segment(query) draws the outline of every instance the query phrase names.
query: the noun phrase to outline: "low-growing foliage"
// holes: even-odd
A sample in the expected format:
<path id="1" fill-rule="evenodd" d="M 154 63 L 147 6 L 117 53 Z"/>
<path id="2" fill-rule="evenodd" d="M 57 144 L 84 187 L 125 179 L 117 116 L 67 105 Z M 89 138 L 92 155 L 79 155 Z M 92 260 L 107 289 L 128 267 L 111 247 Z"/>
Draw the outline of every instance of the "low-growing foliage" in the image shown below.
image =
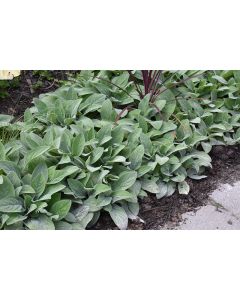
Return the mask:
<path id="1" fill-rule="evenodd" d="M 10 80 L 6 80 L 0 79 L 0 100 L 7 97 L 8 96 L 9 96 L 8 90 L 11 89 L 15 89 L 19 87 L 19 77 L 16 77 Z"/>
<path id="2" fill-rule="evenodd" d="M 96 223 L 102 211 L 108 212 L 116 225 L 122 229 L 127 228 L 128 219 L 138 219 L 139 203 L 149 193 L 155 194 L 158 202 L 163 197 L 172 195 L 176 190 L 181 194 L 188 194 L 189 190 L 187 178 L 200 179 L 205 177 L 204 172 L 206 167 L 211 167 L 211 159 L 209 153 L 214 145 L 225 144 L 232 145 L 240 140 L 239 108 L 240 102 L 239 94 L 240 78 L 240 71 L 162 71 L 155 84 L 159 86 L 154 95 L 154 105 L 152 105 L 152 95 L 149 89 L 145 91 L 142 73 L 138 71 L 133 72 L 121 71 L 82 71 L 79 76 L 54 92 L 44 94 L 34 100 L 34 106 L 25 112 L 24 121 L 13 124 L 21 131 L 19 140 L 0 143 L 0 201 L 1 229 L 82 229 L 90 227 Z M 138 89 L 132 79 L 132 73 L 137 79 Z"/>

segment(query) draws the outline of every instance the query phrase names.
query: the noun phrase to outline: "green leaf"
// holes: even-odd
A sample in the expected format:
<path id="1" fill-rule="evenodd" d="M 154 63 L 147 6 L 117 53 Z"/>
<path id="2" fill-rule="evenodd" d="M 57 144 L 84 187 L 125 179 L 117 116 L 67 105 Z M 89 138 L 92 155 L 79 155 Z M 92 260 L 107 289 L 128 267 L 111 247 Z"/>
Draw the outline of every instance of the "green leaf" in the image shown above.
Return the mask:
<path id="1" fill-rule="evenodd" d="M 233 70 L 234 77 L 237 83 L 240 83 L 240 71 L 239 70 L 235 70 L 234 72 Z"/>
<path id="2" fill-rule="evenodd" d="M 86 216 L 81 220 L 80 224 L 83 229 L 85 229 L 87 226 L 92 220 L 94 216 L 94 213 L 91 212 L 86 215 L 88 216 Z M 75 225 L 74 223 L 73 225 Z M 78 227 L 77 229 L 79 229 Z"/>
<path id="3" fill-rule="evenodd" d="M 94 94 L 93 94 L 86 99 L 80 106 L 80 108 L 84 107 L 88 107 L 88 108 L 85 112 L 85 114 L 96 109 L 97 106 L 97 108 L 101 107 L 105 100 L 106 96 L 102 94 L 96 94 L 98 93 Z M 95 108 L 94 106 L 95 104 Z"/>
<path id="4" fill-rule="evenodd" d="M 28 216 L 16 215 L 12 215 L 7 219 L 6 224 L 7 225 L 9 225 L 7 226 L 12 225 L 18 223 L 28 218 L 26 217 Z"/>
<path id="5" fill-rule="evenodd" d="M 114 117 L 113 112 L 112 102 L 108 99 L 103 103 L 101 110 L 100 115 L 101 113 L 101 119 L 107 121 L 113 121 Z"/>
<path id="6" fill-rule="evenodd" d="M 211 151 L 212 147 L 213 146 L 209 143 L 202 142 L 201 145 L 204 151 L 204 152 L 209 153 Z"/>
<path id="7" fill-rule="evenodd" d="M 107 125 L 103 127 L 98 131 L 96 136 L 98 140 L 100 145 L 102 145 L 108 141 L 113 137 L 111 137 L 111 133 L 112 127 L 110 123 L 109 125 Z"/>
<path id="8" fill-rule="evenodd" d="M 66 129 L 65 132 L 63 132 L 61 137 L 60 140 L 59 150 L 63 153 L 67 154 L 71 152 L 71 139 L 68 131 Z"/>
<path id="9" fill-rule="evenodd" d="M 111 163 L 120 162 L 125 162 L 126 161 L 126 157 L 122 156 L 117 156 L 113 158 L 113 159 L 107 162 Z"/>
<path id="10" fill-rule="evenodd" d="M 79 168 L 75 166 L 68 166 L 60 170 L 55 170 L 51 176 L 49 175 L 49 180 L 50 178 L 49 184 L 54 184 L 58 183 L 64 179 L 64 178 L 69 176 L 73 174 L 77 171 L 79 170 Z"/>
<path id="11" fill-rule="evenodd" d="M 42 197 L 36 200 L 37 201 L 47 200 L 51 199 L 52 195 L 53 195 L 58 192 L 64 189 L 65 187 L 65 185 L 61 184 L 56 184 L 54 185 L 48 186 L 45 191 L 45 193 L 41 196 Z"/>
<path id="12" fill-rule="evenodd" d="M 142 159 L 144 155 L 144 147 L 143 145 L 139 145 L 130 155 L 129 157 L 129 161 L 132 163 L 128 166 L 132 169 L 135 170 L 139 169 L 139 167 L 140 167 L 142 163 Z"/>
<path id="13" fill-rule="evenodd" d="M 33 230 L 54 230 L 55 228 L 54 224 L 50 218 L 45 215 L 41 215 L 37 218 L 34 218 L 26 221 L 25 224 L 28 229 Z"/>
<path id="14" fill-rule="evenodd" d="M 127 229 L 128 223 L 128 217 L 124 209 L 121 207 L 117 205 L 113 205 L 112 208 L 109 213 L 112 219 L 119 229 L 123 230 Z"/>
<path id="15" fill-rule="evenodd" d="M 60 200 L 56 202 L 55 202 L 52 206 L 50 210 L 51 213 L 59 216 L 58 220 L 60 220 L 64 218 L 66 216 L 70 209 L 72 204 L 71 200 Z"/>
<path id="16" fill-rule="evenodd" d="M 101 169 L 101 166 L 97 167 L 93 167 L 89 165 L 87 165 L 87 169 L 92 173 L 93 173 Z"/>
<path id="17" fill-rule="evenodd" d="M 28 165 L 33 159 L 37 158 L 48 151 L 50 148 L 50 146 L 39 146 L 39 147 L 28 152 L 25 159 L 26 159 L 26 165 Z"/>
<path id="18" fill-rule="evenodd" d="M 60 222 L 55 222 L 55 229 L 58 230 L 71 230 L 73 229 L 72 224 L 70 224 L 66 222 L 62 221 L 58 221 Z"/>
<path id="19" fill-rule="evenodd" d="M 152 170 L 154 168 L 150 165 L 143 165 L 138 169 L 137 173 L 138 171 L 138 178 L 141 177 Z"/>
<path id="20" fill-rule="evenodd" d="M 9 123 L 10 123 L 13 118 L 13 116 L 8 115 L 0 114 L 0 127 L 3 123 L 5 125 Z"/>
<path id="21" fill-rule="evenodd" d="M 83 198 L 84 198 L 86 194 L 86 190 L 84 188 L 83 184 L 78 180 L 69 178 L 69 179 L 67 180 L 69 187 L 76 197 Z"/>
<path id="22" fill-rule="evenodd" d="M 145 153 L 149 155 L 152 153 L 152 143 L 150 137 L 146 134 L 142 133 L 140 136 L 140 139 L 141 143 L 144 147 Z"/>
<path id="23" fill-rule="evenodd" d="M 31 187 L 33 186 L 27 185 L 23 185 L 21 190 L 20 194 L 35 194 L 35 190 Z"/>
<path id="24" fill-rule="evenodd" d="M 10 197 L 15 197 L 15 190 L 13 185 L 10 180 L 6 176 L 2 176 L 3 180 L 2 184 L 0 186 L 0 203 L 2 199 Z"/>
<path id="25" fill-rule="evenodd" d="M 91 164 L 92 164 L 98 161 L 101 157 L 104 151 L 104 148 L 102 147 L 98 147 L 94 149 L 91 155 Z"/>
<path id="26" fill-rule="evenodd" d="M 113 203 L 118 201 L 123 200 L 134 198 L 133 194 L 129 193 L 131 192 L 125 191 L 120 190 L 113 193 Z"/>
<path id="27" fill-rule="evenodd" d="M 156 194 L 156 198 L 159 199 L 163 197 L 167 194 L 168 188 L 167 184 L 161 181 L 158 183 L 159 193 Z"/>
<path id="28" fill-rule="evenodd" d="M 166 104 L 167 101 L 162 99 L 160 99 L 155 102 L 157 103 L 155 103 L 159 110 L 162 111 L 162 110 Z"/>
<path id="29" fill-rule="evenodd" d="M 40 196 L 44 191 L 47 183 L 48 177 L 48 169 L 46 163 L 40 163 L 34 170 L 32 175 L 31 184 L 37 195 Z"/>
<path id="30" fill-rule="evenodd" d="M 223 84 L 227 84 L 227 82 L 223 77 L 216 75 L 215 75 L 211 77 L 217 80 L 217 81 Z"/>
<path id="31" fill-rule="evenodd" d="M 89 212 L 95 212 L 101 210 L 101 208 L 110 204 L 112 199 L 111 197 L 107 197 L 103 195 L 101 195 L 98 197 L 90 196 L 85 202 L 84 200 L 84 205 L 89 207 Z"/>
<path id="32" fill-rule="evenodd" d="M 172 121 L 165 122 L 164 120 L 162 127 L 160 129 L 160 133 L 163 134 L 168 132 L 171 131 L 175 130 L 177 128 L 176 124 L 172 123 L 174 122 Z"/>
<path id="33" fill-rule="evenodd" d="M 176 176 L 171 178 L 172 181 L 177 182 L 181 182 L 185 180 L 186 176 L 186 174 L 182 173 L 177 175 Z"/>
<path id="34" fill-rule="evenodd" d="M 152 126 L 154 128 L 157 130 L 160 130 L 161 126 L 162 128 L 163 121 L 149 121 L 149 122 Z"/>
<path id="35" fill-rule="evenodd" d="M 21 173 L 19 168 L 18 167 L 14 162 L 8 161 L 0 161 L 0 170 L 3 170 L 7 175 L 11 172 L 12 172 L 16 173 L 18 177 L 21 177 Z"/>
<path id="36" fill-rule="evenodd" d="M 112 80 L 112 82 L 116 85 L 121 88 L 125 88 L 128 83 L 129 76 L 128 72 L 124 71 L 126 72 L 124 72 L 119 76 L 115 76 Z"/>
<path id="37" fill-rule="evenodd" d="M 166 104 L 162 110 L 163 113 L 165 117 L 165 119 L 169 119 L 172 114 L 174 113 L 176 106 L 176 100 L 172 98 L 175 96 L 169 91 L 166 91 L 166 92 L 162 94 L 163 95 L 162 97 L 164 98 L 164 94 L 166 98 L 166 94 L 169 93 L 169 100 L 168 98 Z"/>
<path id="38" fill-rule="evenodd" d="M 154 180 L 151 180 L 145 179 L 141 181 L 142 185 L 142 189 L 151 193 L 160 193 L 160 190 L 158 186 Z"/>
<path id="39" fill-rule="evenodd" d="M 73 215 L 74 213 L 74 216 L 78 222 L 80 222 L 88 215 L 89 211 L 89 206 L 85 205 L 83 205 L 79 206 L 76 210 L 75 208 Z"/>
<path id="40" fill-rule="evenodd" d="M 77 157 L 81 156 L 82 153 L 84 149 L 85 143 L 85 139 L 84 134 L 81 134 L 77 135 L 77 136 L 73 138 L 72 143 L 72 155 L 75 156 L 79 156 Z"/>
<path id="41" fill-rule="evenodd" d="M 138 203 L 126 203 L 125 205 L 124 203 L 124 208 L 127 214 L 129 219 L 133 220 L 137 220 L 142 221 L 138 216 L 140 208 Z"/>
<path id="42" fill-rule="evenodd" d="M 63 164 L 71 163 L 71 159 L 66 153 L 65 156 L 64 154 L 58 164 L 60 165 Z"/>
<path id="43" fill-rule="evenodd" d="M 187 182 L 186 181 L 182 181 L 184 182 L 180 182 L 178 185 L 178 188 L 179 194 L 183 194 L 187 195 L 189 192 L 190 188 Z"/>
<path id="44" fill-rule="evenodd" d="M 111 191 L 111 187 L 109 185 L 98 183 L 100 184 L 95 185 L 94 190 L 95 190 L 94 195 L 96 196 L 102 193 L 104 193 L 110 191 Z"/>
<path id="45" fill-rule="evenodd" d="M 164 157 L 160 157 L 160 156 L 156 154 L 156 155 L 155 159 L 158 164 L 160 165 L 164 165 L 169 159 L 169 157 L 165 156 Z"/>
<path id="46" fill-rule="evenodd" d="M 113 190 L 126 190 L 132 186 L 135 182 L 137 177 L 137 172 L 135 171 L 125 171 L 121 173 L 118 180 L 117 181 L 113 183 Z"/>
<path id="47" fill-rule="evenodd" d="M 177 130 L 177 138 L 181 141 L 185 140 L 186 139 L 192 135 L 192 130 L 190 126 L 190 123 L 188 119 L 183 119 L 185 120 L 182 120 L 180 125 Z"/>
<path id="48" fill-rule="evenodd" d="M 21 200 L 19 199 L 13 198 L 15 197 L 8 196 L 8 197 L 0 199 L 0 212 L 9 213 L 19 212 L 23 212 L 24 210 L 23 205 Z"/>
<path id="49" fill-rule="evenodd" d="M 55 223 L 55 229 L 58 230 L 81 230 L 85 229 L 80 223 L 76 223 L 70 224 L 66 222 L 62 221 L 60 221 Z"/>
<path id="50" fill-rule="evenodd" d="M 147 95 L 142 99 L 141 100 L 139 103 L 138 107 L 141 111 L 141 112 L 145 117 L 150 107 L 149 103 L 150 97 L 149 93 L 148 95 Z"/>
<path id="51" fill-rule="evenodd" d="M 5 148 L 1 141 L 0 142 L 0 161 L 3 160 L 5 160 L 6 157 L 5 152 Z"/>
<path id="52" fill-rule="evenodd" d="M 114 128 L 113 129 L 111 135 L 112 133 L 112 139 L 111 141 L 114 145 L 114 143 L 117 144 L 121 144 L 123 140 L 124 136 L 124 130 L 122 126 L 120 125 L 119 125 Z"/>

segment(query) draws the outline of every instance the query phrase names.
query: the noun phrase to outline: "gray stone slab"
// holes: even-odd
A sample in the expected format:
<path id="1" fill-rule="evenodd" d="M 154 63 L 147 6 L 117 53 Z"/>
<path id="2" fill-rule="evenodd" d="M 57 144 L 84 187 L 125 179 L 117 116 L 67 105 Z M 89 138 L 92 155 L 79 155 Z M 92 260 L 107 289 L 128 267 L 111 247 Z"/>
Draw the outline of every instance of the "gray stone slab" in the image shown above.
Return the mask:
<path id="1" fill-rule="evenodd" d="M 202 207 L 195 213 L 191 212 L 192 213 L 187 213 L 183 215 L 184 222 L 176 229 L 191 230 L 225 230 L 240 229 L 240 220 L 239 220 L 233 216 L 230 212 L 224 210 L 220 210 L 216 208 L 217 207 L 212 205 L 209 205 Z"/>
<path id="2" fill-rule="evenodd" d="M 233 214 L 238 217 L 240 217 L 240 181 L 238 182 L 237 182 L 232 185 L 228 184 L 224 184 L 222 185 L 210 195 L 210 198 L 222 206 L 227 210 Z"/>

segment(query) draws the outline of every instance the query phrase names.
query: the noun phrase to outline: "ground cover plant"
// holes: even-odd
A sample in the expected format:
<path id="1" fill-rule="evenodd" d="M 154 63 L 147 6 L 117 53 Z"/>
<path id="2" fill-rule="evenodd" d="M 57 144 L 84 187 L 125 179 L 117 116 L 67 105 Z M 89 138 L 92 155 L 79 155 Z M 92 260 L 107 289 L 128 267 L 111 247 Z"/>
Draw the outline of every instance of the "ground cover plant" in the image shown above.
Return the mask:
<path id="1" fill-rule="evenodd" d="M 156 195 L 156 202 L 176 192 L 186 195 L 189 191 L 188 178 L 199 180 L 205 177 L 205 169 L 211 166 L 211 158 L 209 154 L 214 145 L 233 145 L 240 140 L 239 104 L 240 71 L 81 71 L 78 75 L 71 78 L 61 87 L 55 91 L 43 94 L 33 100 L 33 106 L 25 111 L 23 121 L 14 121 L 12 117 L 0 114 L 0 129 L 3 133 L 0 138 L 0 203 L 1 229 L 82 229 L 89 228 L 97 222 L 103 210 L 107 212 L 120 229 L 127 229 L 129 219 L 145 222 L 138 217 L 139 205 L 149 193 Z"/>
<path id="2" fill-rule="evenodd" d="M 55 70 L 37 70 L 31 71 L 31 70 L 11 71 L 0 71 L 0 114 L 7 114 L 15 116 L 17 118 L 21 118 L 24 112 L 31 104 L 32 99 L 40 94 L 45 93 L 56 90 L 60 86 L 61 86 L 68 77 L 69 76 L 73 76 L 77 71 L 71 71 L 63 70 L 59 71 Z M 15 77 L 11 79 L 14 75 Z"/>

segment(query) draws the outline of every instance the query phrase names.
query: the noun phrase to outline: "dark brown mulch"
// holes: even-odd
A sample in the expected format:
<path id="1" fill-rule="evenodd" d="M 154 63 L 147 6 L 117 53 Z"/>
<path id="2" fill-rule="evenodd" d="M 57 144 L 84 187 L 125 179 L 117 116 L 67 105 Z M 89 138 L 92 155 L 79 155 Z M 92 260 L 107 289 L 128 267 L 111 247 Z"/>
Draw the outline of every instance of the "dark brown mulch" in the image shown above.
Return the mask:
<path id="1" fill-rule="evenodd" d="M 22 116 L 25 110 L 32 105 L 33 98 L 39 96 L 40 94 L 49 92 L 56 89 L 59 85 L 60 81 L 67 79 L 67 73 L 76 71 L 50 71 L 47 77 L 36 74 L 32 71 L 21 71 L 21 75 L 13 80 L 17 83 L 12 85 L 7 90 L 8 96 L 7 96 L 0 100 L 0 114 L 8 114 L 13 115 L 17 117 Z"/>
<path id="2" fill-rule="evenodd" d="M 213 149 L 211 155 L 214 161 L 212 162 L 213 168 L 206 171 L 207 178 L 199 181 L 195 180 L 188 180 L 191 189 L 189 195 L 179 195 L 177 192 L 170 197 L 157 200 L 154 196 L 150 196 L 141 201 L 139 216 L 146 222 L 144 224 L 140 223 L 130 222 L 128 229 L 136 230 L 157 229 L 171 229 L 177 226 L 182 219 L 182 214 L 191 211 L 195 211 L 198 207 L 206 205 L 209 197 L 208 195 L 221 183 L 232 183 L 236 181 L 240 178 L 240 147 L 236 146 L 228 147 L 218 146 Z M 117 229 L 113 222 L 107 214 L 103 214 L 94 229 Z"/>

